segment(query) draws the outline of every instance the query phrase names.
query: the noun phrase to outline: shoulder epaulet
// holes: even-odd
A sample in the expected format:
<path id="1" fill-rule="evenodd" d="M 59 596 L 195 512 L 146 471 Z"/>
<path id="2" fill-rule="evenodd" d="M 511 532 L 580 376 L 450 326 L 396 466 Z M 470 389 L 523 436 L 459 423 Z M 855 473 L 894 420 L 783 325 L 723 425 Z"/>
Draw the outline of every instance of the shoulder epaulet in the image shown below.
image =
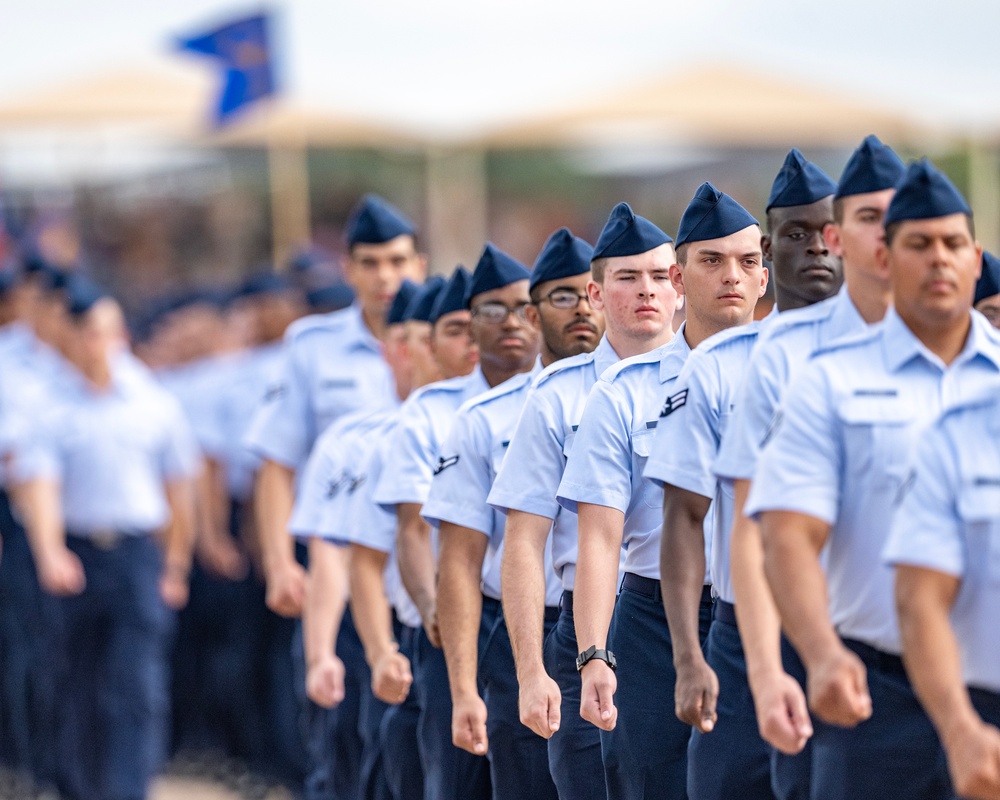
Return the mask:
<path id="1" fill-rule="evenodd" d="M 865 345 L 874 339 L 882 335 L 882 324 L 875 324 L 855 333 L 849 334 L 822 345 L 812 354 L 811 358 L 816 358 L 832 352 L 849 349 Z"/>
<path id="2" fill-rule="evenodd" d="M 787 332 L 793 330 L 828 319 L 834 312 L 836 296 L 804 307 L 782 312 L 766 327 L 761 332 L 761 341 L 769 341 L 783 335 Z"/>
<path id="3" fill-rule="evenodd" d="M 593 363 L 595 356 L 593 351 L 591 351 L 558 360 L 544 369 L 537 375 L 533 378 L 533 388 L 537 388 L 555 374 L 561 373 L 579 368 Z"/>
<path id="4" fill-rule="evenodd" d="M 460 413 L 472 408 L 486 405 L 498 399 L 506 396 L 525 387 L 534 379 L 535 375 L 531 372 L 525 372 L 515 375 L 506 381 L 466 401 L 459 408 Z"/>
<path id="5" fill-rule="evenodd" d="M 470 376 L 466 375 L 445 379 L 428 384 L 415 390 L 411 396 L 411 398 L 419 397 L 430 394 L 441 393 L 451 393 L 463 391 Z"/>
<path id="6" fill-rule="evenodd" d="M 754 321 L 748 324 L 728 328 L 716 333 L 702 341 L 692 352 L 709 352 L 728 345 L 739 340 L 758 336 L 761 331 L 760 321 Z"/>
<path id="7" fill-rule="evenodd" d="M 317 332 L 337 331 L 348 323 L 351 309 L 341 309 L 343 310 L 321 314 L 313 314 L 301 318 L 289 325 L 285 335 L 285 342 L 291 342 L 297 340 L 304 336 Z"/>
<path id="8" fill-rule="evenodd" d="M 670 347 L 677 339 L 673 340 L 650 351 L 623 359 L 608 367 L 603 374 L 599 376 L 600 380 L 613 383 L 624 373 L 634 369 L 655 365 L 659 366 L 664 350 Z"/>
<path id="9" fill-rule="evenodd" d="M 1000 406 L 1000 378 L 998 380 L 947 406 L 939 419 L 939 424 L 948 418 L 960 415 L 964 413 L 995 405 Z M 996 424 L 1000 428 L 1000 412 L 995 416 Z"/>

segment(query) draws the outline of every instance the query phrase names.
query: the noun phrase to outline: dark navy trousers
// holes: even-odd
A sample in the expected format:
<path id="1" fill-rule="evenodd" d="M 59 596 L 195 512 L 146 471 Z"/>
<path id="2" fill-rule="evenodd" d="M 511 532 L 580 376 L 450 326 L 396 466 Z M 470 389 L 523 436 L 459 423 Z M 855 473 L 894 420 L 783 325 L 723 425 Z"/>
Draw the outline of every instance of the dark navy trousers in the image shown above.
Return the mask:
<path id="1" fill-rule="evenodd" d="M 17 770 L 32 774 L 38 782 L 52 784 L 56 776 L 57 753 L 52 745 L 56 732 L 58 661 L 51 656 L 60 649 L 61 613 L 58 600 L 42 591 L 38 582 L 33 559 L 24 530 L 14 516 L 7 494 L 0 489 L 0 534 L 3 549 L 0 558 L 0 761 Z"/>
<path id="2" fill-rule="evenodd" d="M 856 798 L 898 798 L 902 800 L 940 800 L 953 797 L 944 752 L 929 719 L 917 700 L 907 677 L 900 658 L 877 650 L 861 642 L 846 639 L 845 644 L 865 662 L 873 712 L 869 719 L 850 729 L 829 725 L 818 728 L 813 738 L 812 793 L 813 800 L 845 800 Z"/>
<path id="3" fill-rule="evenodd" d="M 549 771 L 556 786 L 561 800 L 603 800 L 607 799 L 599 729 L 580 716 L 581 679 L 575 665 L 578 652 L 573 613 L 573 592 L 563 591 L 558 621 L 544 641 L 544 662 L 547 673 L 559 686 L 561 694 L 561 722 L 559 730 L 548 740 Z"/>
<path id="4" fill-rule="evenodd" d="M 419 708 L 417 735 L 423 774 L 426 800 L 488 800 L 492 795 L 488 760 L 482 756 L 476 756 L 452 745 L 452 704 L 444 652 L 432 645 L 423 628 L 416 632 L 414 654 L 411 661 L 414 675 L 413 691 Z M 491 611 L 484 607 L 484 617 L 481 627 L 481 640 L 484 644 L 495 617 L 495 608 Z"/>
<path id="5" fill-rule="evenodd" d="M 161 554 L 150 536 L 126 536 L 104 548 L 85 539 L 69 536 L 66 544 L 82 560 L 87 586 L 80 595 L 62 599 L 65 624 L 64 668 L 60 694 L 59 787 L 66 800 L 142 800 L 146 795 L 148 784 L 165 759 L 169 708 L 167 665 L 173 615 L 159 597 Z"/>
<path id="6" fill-rule="evenodd" d="M 484 699 L 487 709 L 487 734 L 489 741 L 489 758 L 494 800 L 557 800 L 558 794 L 549 772 L 547 742 L 520 722 L 518 703 L 518 688 L 513 655 L 508 632 L 501 609 L 480 656 L 479 674 L 484 690 Z M 550 632 L 558 616 L 558 609 L 546 609 L 545 634 Z"/>
<path id="7" fill-rule="evenodd" d="M 382 719 L 380 734 L 383 766 L 387 782 L 394 800 L 424 800 L 424 781 L 417 740 L 419 712 L 415 689 L 412 685 L 408 696 L 401 704 L 389 706 Z M 418 629 L 400 623 L 395 627 L 400 652 L 410 660 L 412 670 Z"/>
<path id="8" fill-rule="evenodd" d="M 772 748 L 771 761 L 771 781 L 772 791 L 779 800 L 809 800 L 811 792 L 812 750 L 812 737 L 798 754 L 788 755 Z M 782 663 L 785 672 L 797 680 L 805 694 L 807 690 L 805 668 L 798 654 L 788 640 L 782 635 L 781 644 Z M 811 721 L 815 732 L 824 723 L 813 715 Z"/>
<path id="9" fill-rule="evenodd" d="M 717 722 L 709 734 L 693 729 L 688 752 L 688 793 L 692 800 L 725 800 L 736 797 L 752 800 L 768 800 L 772 799 L 770 760 L 772 748 L 760 737 L 746 670 L 746 664 L 733 605 L 716 599 L 715 613 L 706 644 L 706 660 L 718 678 Z"/>
<path id="10" fill-rule="evenodd" d="M 676 718 L 674 696 L 676 678 L 670 634 L 663 606 L 659 581 L 626 573 L 609 629 L 608 644 L 618 659 L 617 690 L 614 698 L 618 713 L 617 727 L 611 732 L 600 731 L 608 797 L 617 800 L 679 800 L 686 797 L 687 757 L 691 728 Z M 711 618 L 711 598 L 706 589 L 700 612 L 700 630 L 702 641 L 706 638 Z"/>

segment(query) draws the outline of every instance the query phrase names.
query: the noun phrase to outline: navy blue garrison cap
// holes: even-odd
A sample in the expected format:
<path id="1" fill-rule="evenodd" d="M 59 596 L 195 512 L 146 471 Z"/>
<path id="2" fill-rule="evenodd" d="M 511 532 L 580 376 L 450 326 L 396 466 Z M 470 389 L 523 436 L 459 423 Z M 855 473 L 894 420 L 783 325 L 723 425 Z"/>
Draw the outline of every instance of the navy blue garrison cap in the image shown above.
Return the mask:
<path id="1" fill-rule="evenodd" d="M 317 312 L 340 310 L 349 306 L 353 303 L 355 295 L 353 289 L 345 283 L 338 282 L 311 290 L 307 294 L 306 300 L 310 309 Z"/>
<path id="2" fill-rule="evenodd" d="M 64 286 L 66 308 L 71 316 L 80 316 L 87 313 L 99 300 L 109 296 L 107 292 L 95 283 L 84 276 L 75 274 L 68 277 Z"/>
<path id="3" fill-rule="evenodd" d="M 735 200 L 718 190 L 710 182 L 705 182 L 699 188 L 683 214 L 680 222 L 677 240 L 677 246 L 693 241 L 704 241 L 726 237 L 750 226 L 759 224 L 755 218 Z"/>
<path id="4" fill-rule="evenodd" d="M 468 296 L 469 301 L 478 294 L 503 287 L 522 280 L 530 280 L 530 272 L 525 266 L 488 241 L 473 273 Z"/>
<path id="5" fill-rule="evenodd" d="M 416 229 L 412 222 L 398 209 L 383 199 L 370 193 L 364 197 L 352 212 L 347 224 L 347 240 L 349 247 L 359 243 L 368 244 L 381 244 L 402 235 L 415 235 Z"/>
<path id="6" fill-rule="evenodd" d="M 549 281 L 576 276 L 590 271 L 590 263 L 594 256 L 594 248 L 584 240 L 573 235 L 568 228 L 562 227 L 556 231 L 548 238 L 534 264 L 530 277 L 529 292 L 538 284 Z"/>
<path id="7" fill-rule="evenodd" d="M 902 178 L 906 169 L 904 164 L 894 151 L 873 135 L 868 135 L 854 152 L 844 168 L 835 196 L 837 198 L 874 192 L 894 188 Z"/>
<path id="8" fill-rule="evenodd" d="M 245 279 L 237 294 L 242 297 L 251 297 L 269 294 L 278 294 L 290 291 L 294 288 L 291 282 L 286 276 L 271 272 L 263 272 Z"/>
<path id="9" fill-rule="evenodd" d="M 982 273 L 976 285 L 974 299 L 974 305 L 987 298 L 1000 294 L 1000 259 L 984 250 L 982 260 Z"/>
<path id="10" fill-rule="evenodd" d="M 437 275 L 428 279 L 415 295 L 404 312 L 404 321 L 417 321 L 428 322 L 431 310 L 438 295 L 447 283 L 444 277 Z"/>
<path id="11" fill-rule="evenodd" d="M 648 220 L 635 214 L 627 203 L 621 201 L 612 211 L 597 241 L 592 258 L 624 257 L 644 253 L 662 245 L 673 241 L 671 237 Z"/>
<path id="12" fill-rule="evenodd" d="M 0 273 L 0 297 L 5 295 L 17 284 L 17 274 L 11 270 L 2 270 Z"/>
<path id="13" fill-rule="evenodd" d="M 947 216 L 958 213 L 971 215 L 971 210 L 964 198 L 947 176 L 926 159 L 921 159 L 908 167 L 904 176 L 896 188 L 896 192 L 887 210 L 884 222 L 885 225 L 907 220 L 929 219 Z"/>
<path id="14" fill-rule="evenodd" d="M 416 297 L 422 287 L 408 280 L 404 280 L 401 285 L 394 298 L 387 313 L 386 320 L 387 325 L 401 324 L 404 320 L 406 311 L 412 300 Z"/>
<path id="15" fill-rule="evenodd" d="M 775 207 L 791 207 L 808 205 L 835 194 L 837 190 L 837 184 L 818 166 L 806 160 L 797 148 L 793 148 L 788 154 L 774 181 L 766 207 L 767 211 Z"/>
<path id="16" fill-rule="evenodd" d="M 435 301 L 430 312 L 429 320 L 433 325 L 443 316 L 453 312 L 468 309 L 469 289 L 471 281 L 471 275 L 463 266 L 459 265 L 449 279 Z"/>

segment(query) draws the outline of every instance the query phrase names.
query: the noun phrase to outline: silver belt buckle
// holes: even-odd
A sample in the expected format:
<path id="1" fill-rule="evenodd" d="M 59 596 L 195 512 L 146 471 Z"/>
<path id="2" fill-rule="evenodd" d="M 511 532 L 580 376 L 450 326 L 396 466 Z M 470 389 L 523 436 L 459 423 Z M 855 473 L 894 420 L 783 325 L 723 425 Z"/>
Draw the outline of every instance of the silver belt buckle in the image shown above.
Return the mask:
<path id="1" fill-rule="evenodd" d="M 99 549 L 109 551 L 115 548 L 119 543 L 122 537 L 119 533 L 111 529 L 101 529 L 91 533 L 90 538 L 93 545 Z"/>

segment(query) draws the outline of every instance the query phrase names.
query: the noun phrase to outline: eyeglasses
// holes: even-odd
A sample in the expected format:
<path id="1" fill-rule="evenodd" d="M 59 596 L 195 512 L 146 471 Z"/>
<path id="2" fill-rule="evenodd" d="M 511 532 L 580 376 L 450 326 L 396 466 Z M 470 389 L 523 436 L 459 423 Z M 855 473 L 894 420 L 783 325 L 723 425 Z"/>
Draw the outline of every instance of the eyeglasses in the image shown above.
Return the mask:
<path id="1" fill-rule="evenodd" d="M 589 303 L 589 296 L 586 294 L 579 294 L 567 289 L 555 289 L 540 300 L 547 300 L 552 307 L 556 309 L 565 310 L 575 309 L 579 306 L 580 302 L 585 300 Z"/>
<path id="2" fill-rule="evenodd" d="M 526 309 L 530 303 L 521 303 L 510 307 L 498 301 L 491 301 L 482 303 L 471 309 L 472 316 L 491 324 L 500 324 L 506 321 L 508 315 L 512 314 L 520 321 L 526 321 Z"/>

